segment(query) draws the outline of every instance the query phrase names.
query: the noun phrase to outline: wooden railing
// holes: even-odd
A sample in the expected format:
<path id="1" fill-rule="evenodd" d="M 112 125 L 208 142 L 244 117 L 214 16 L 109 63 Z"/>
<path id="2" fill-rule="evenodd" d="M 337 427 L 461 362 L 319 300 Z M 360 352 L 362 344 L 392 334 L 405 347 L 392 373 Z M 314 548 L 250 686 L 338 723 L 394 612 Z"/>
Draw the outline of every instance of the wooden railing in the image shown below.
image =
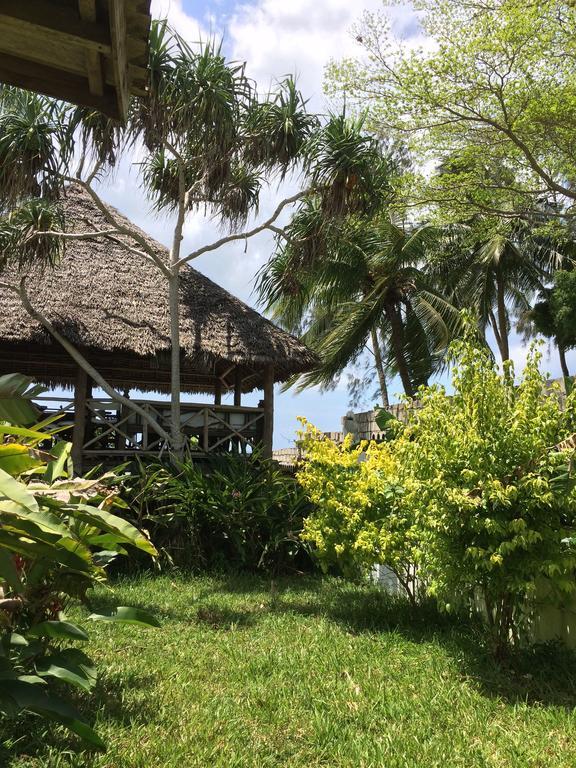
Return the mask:
<path id="1" fill-rule="evenodd" d="M 192 451 L 200 456 L 221 453 L 250 453 L 262 440 L 264 421 L 264 408 L 189 403 L 181 403 L 181 428 Z M 86 401 L 86 425 L 82 450 L 83 456 L 99 459 L 109 456 L 130 457 L 137 455 L 161 455 L 166 449 L 165 441 L 143 417 L 127 407 L 110 399 L 92 398 Z M 74 411 L 74 400 L 70 398 L 40 397 L 36 402 L 46 415 L 61 413 L 60 425 L 72 427 L 77 417 Z M 170 403 L 138 399 L 134 401 L 166 431 L 170 432 Z"/>

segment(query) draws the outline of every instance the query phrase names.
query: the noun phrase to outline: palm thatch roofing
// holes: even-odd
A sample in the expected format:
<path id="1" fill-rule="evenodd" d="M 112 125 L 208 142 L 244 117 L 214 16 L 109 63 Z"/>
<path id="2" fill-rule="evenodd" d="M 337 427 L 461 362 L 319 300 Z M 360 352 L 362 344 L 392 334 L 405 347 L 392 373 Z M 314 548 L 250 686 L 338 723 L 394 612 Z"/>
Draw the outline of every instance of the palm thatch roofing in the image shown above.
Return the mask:
<path id="1" fill-rule="evenodd" d="M 15 268 L 1 275 L 5 282 L 17 282 L 25 273 L 28 293 L 34 307 L 41 311 L 65 337 L 77 346 L 97 369 L 114 385 L 146 391 L 166 391 L 170 383 L 168 280 L 155 265 L 127 251 L 122 242 L 99 238 L 87 240 L 69 240 L 62 261 L 53 268 L 23 267 L 19 273 Z M 234 296 L 194 269 L 185 266 L 181 271 L 180 310 L 182 389 L 188 392 L 212 392 L 222 380 L 224 390 L 233 387 L 236 374 L 241 380 L 242 392 L 261 388 L 265 367 L 273 364 L 275 381 L 284 381 L 294 374 L 308 370 L 317 362 L 314 354 L 296 338 L 282 330 Z M 0 287 L 0 373 L 19 371 L 49 385 L 73 386 L 77 371 L 76 365 L 47 331 L 25 311 L 17 294 Z M 86 191 L 76 184 L 66 190 L 63 207 L 67 230 L 82 233 L 110 228 Z M 168 259 L 168 250 L 133 225 L 115 209 L 109 208 L 120 222 L 137 230 L 163 259 Z"/>

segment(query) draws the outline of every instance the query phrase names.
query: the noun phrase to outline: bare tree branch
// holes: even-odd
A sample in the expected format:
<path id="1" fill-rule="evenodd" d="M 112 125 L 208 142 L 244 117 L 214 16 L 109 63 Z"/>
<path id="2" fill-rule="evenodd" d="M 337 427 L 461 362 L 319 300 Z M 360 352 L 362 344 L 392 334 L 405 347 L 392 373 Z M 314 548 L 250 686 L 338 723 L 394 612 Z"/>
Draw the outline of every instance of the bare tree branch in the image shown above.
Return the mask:
<path id="1" fill-rule="evenodd" d="M 313 190 L 309 188 L 298 193 L 281 201 L 270 218 L 265 221 L 261 224 L 249 230 L 239 233 L 234 233 L 219 239 L 211 244 L 202 247 L 179 260 L 174 266 L 177 268 L 197 258 L 205 253 L 215 250 L 233 241 L 248 239 L 266 230 L 275 231 L 276 228 L 272 226 L 286 207 L 300 200 L 308 195 Z"/>
<path id="2" fill-rule="evenodd" d="M 84 180 L 69 176 L 65 176 L 63 180 L 81 185 L 91 197 L 95 204 L 106 220 L 110 224 L 115 228 L 116 234 L 126 236 L 130 238 L 139 245 L 153 263 L 168 277 L 170 273 L 169 268 L 158 255 L 153 248 L 149 245 L 144 236 L 123 224 L 113 215 L 109 208 L 91 186 Z"/>

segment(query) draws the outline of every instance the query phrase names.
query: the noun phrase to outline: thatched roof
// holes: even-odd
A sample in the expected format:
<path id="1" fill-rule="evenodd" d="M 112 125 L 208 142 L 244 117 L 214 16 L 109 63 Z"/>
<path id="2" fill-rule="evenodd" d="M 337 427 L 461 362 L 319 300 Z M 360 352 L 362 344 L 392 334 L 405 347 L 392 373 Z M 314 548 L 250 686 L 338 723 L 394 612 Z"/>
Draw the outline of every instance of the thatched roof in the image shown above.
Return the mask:
<path id="1" fill-rule="evenodd" d="M 147 390 L 166 390 L 170 379 L 168 281 L 155 265 L 129 252 L 119 243 L 100 238 L 95 240 L 69 240 L 63 261 L 53 269 L 28 269 L 27 286 L 33 305 L 43 312 L 64 336 L 80 348 L 99 370 L 115 384 Z M 181 274 L 181 331 L 183 390 L 188 391 L 211 391 L 214 386 L 214 376 L 224 374 L 234 366 L 241 366 L 244 392 L 260 386 L 264 367 L 273 363 L 276 381 L 285 381 L 289 376 L 309 369 L 316 361 L 314 354 L 297 339 L 274 325 L 253 309 L 194 269 L 185 266 Z M 44 328 L 30 317 L 14 293 L 0 288 L 0 373 L 17 370 L 51 384 L 72 385 L 76 368 Z M 67 231 L 91 231 L 110 227 L 85 190 L 78 186 L 70 186 L 63 204 Z M 168 258 L 168 250 L 138 229 L 161 258 Z M 3 274 L 3 279 L 17 280 L 18 275 L 12 272 Z M 119 212 L 111 208 L 115 216 L 125 224 L 130 224 Z M 225 380 L 232 386 L 233 377 Z"/>

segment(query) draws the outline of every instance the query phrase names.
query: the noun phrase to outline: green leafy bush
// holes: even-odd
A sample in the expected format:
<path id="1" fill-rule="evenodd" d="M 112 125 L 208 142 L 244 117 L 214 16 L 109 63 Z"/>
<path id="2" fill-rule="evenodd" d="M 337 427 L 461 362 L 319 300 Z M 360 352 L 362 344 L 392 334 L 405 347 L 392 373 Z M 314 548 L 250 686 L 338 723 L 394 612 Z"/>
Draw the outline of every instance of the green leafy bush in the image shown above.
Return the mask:
<path id="1" fill-rule="evenodd" d="M 535 596 L 538 583 L 543 581 L 560 596 L 575 591 L 576 551 L 571 543 L 576 523 L 576 496 L 571 464 L 573 447 L 560 451 L 554 447 L 574 432 L 576 425 L 576 398 L 571 394 L 562 410 L 558 393 L 549 389 L 545 378 L 539 371 L 540 354 L 531 352 L 522 380 L 516 387 L 511 367 L 502 376 L 486 351 L 460 341 L 452 347 L 454 395 L 449 396 L 441 389 L 422 392 L 423 409 L 397 442 L 396 453 L 404 472 L 405 502 L 417 518 L 421 540 L 420 563 L 429 580 L 429 589 L 449 606 L 461 599 L 483 603 L 496 650 L 501 649 L 512 639 L 518 639 L 528 602 Z"/>
<path id="2" fill-rule="evenodd" d="M 396 575 L 411 600 L 415 599 L 414 565 L 418 538 L 413 515 L 403 502 L 403 488 L 400 481 L 400 470 L 391 442 L 353 444 L 352 435 L 348 435 L 343 444 L 339 445 L 327 438 L 303 418 L 302 443 L 307 459 L 298 475 L 298 480 L 314 507 L 314 511 L 304 522 L 303 538 L 314 546 L 314 552 L 324 571 L 335 565 L 346 576 L 356 578 L 367 574 L 376 563 L 386 563 Z"/>
<path id="3" fill-rule="evenodd" d="M 453 395 L 449 395 L 441 388 L 423 388 L 418 395 L 423 404 L 406 427 L 386 444 L 338 448 L 308 427 L 305 443 L 308 460 L 298 479 L 318 509 L 305 522 L 305 537 L 315 543 L 321 563 L 339 561 L 349 568 L 367 569 L 375 562 L 387 563 L 401 574 L 409 561 L 417 565 L 421 582 L 447 609 L 466 607 L 479 610 L 485 615 L 495 650 L 500 653 L 512 640 L 518 642 L 530 602 L 539 586 L 561 598 L 576 591 L 575 566 L 576 495 L 572 463 L 575 442 L 569 438 L 576 429 L 576 393 L 571 393 L 562 409 L 560 399 L 539 371 L 540 354 L 531 352 L 521 383 L 515 386 L 512 368 L 500 374 L 488 352 L 466 341 L 452 345 Z"/>
<path id="4" fill-rule="evenodd" d="M 125 507 L 118 494 L 119 477 L 113 473 L 90 479 L 72 477 L 69 443 L 55 441 L 56 429 L 48 430 L 46 421 L 27 426 L 39 415 L 30 398 L 38 393 L 24 376 L 0 376 L 0 712 L 15 717 L 22 711 L 33 712 L 65 726 L 96 748 L 105 748 L 105 744 L 70 703 L 52 690 L 56 681 L 87 691 L 92 690 L 97 680 L 95 665 L 82 650 L 68 643 L 88 640 L 84 630 L 66 620 L 65 610 L 74 601 L 86 602 L 90 588 L 106 580 L 105 566 L 118 555 L 126 555 L 132 547 L 154 557 L 158 553 L 148 538 L 114 511 Z M 120 607 L 111 612 L 91 614 L 88 619 L 137 623 L 148 626 L 159 626 L 154 618 L 139 609 Z"/>
<path id="5" fill-rule="evenodd" d="M 142 465 L 140 477 L 130 492 L 131 505 L 140 511 L 138 521 L 149 529 L 158 547 L 175 566 L 186 568 L 261 569 L 274 572 L 311 567 L 307 549 L 300 539 L 304 516 L 310 512 L 310 505 L 294 479 L 284 474 L 274 462 L 262 460 L 257 456 L 242 457 L 222 456 L 201 463 L 187 460 L 177 465 Z"/>

